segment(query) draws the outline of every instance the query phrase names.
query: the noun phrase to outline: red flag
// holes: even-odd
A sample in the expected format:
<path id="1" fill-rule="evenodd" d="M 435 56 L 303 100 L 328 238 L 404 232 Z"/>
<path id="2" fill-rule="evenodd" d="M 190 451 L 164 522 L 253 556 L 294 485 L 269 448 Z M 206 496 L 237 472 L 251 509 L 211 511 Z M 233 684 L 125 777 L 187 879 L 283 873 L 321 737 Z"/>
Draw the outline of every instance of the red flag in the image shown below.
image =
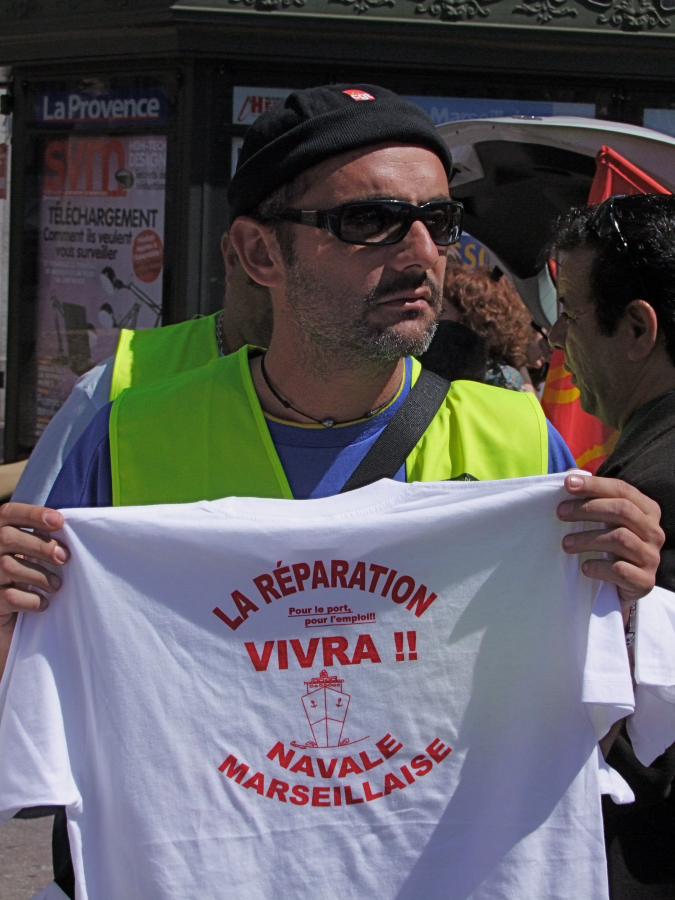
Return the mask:
<path id="1" fill-rule="evenodd" d="M 641 193 L 650 193 L 671 194 L 668 190 L 629 161 L 608 147 L 602 146 L 596 157 L 596 172 L 589 195 L 588 204 L 590 205 L 602 202 L 610 196 L 620 194 L 627 195 Z"/>
<path id="2" fill-rule="evenodd" d="M 569 447 L 579 467 L 594 473 L 612 451 L 618 437 L 618 432 L 604 425 L 595 417 L 583 411 L 579 402 L 579 390 L 571 384 L 570 373 L 564 368 L 564 352 L 554 349 L 542 398 L 542 406 L 547 417 L 560 433 Z M 599 203 L 614 194 L 658 193 L 669 194 L 669 191 L 629 161 L 608 147 L 602 146 L 596 157 L 596 172 L 589 195 L 589 205 Z"/>

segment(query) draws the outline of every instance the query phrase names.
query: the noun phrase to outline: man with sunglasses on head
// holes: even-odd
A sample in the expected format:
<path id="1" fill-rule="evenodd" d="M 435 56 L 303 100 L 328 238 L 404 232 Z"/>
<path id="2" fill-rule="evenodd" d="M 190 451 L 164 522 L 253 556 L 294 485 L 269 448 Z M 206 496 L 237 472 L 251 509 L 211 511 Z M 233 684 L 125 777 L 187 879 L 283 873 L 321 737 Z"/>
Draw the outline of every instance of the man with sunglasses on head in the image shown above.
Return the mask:
<path id="1" fill-rule="evenodd" d="M 613 196 L 597 207 L 572 209 L 556 226 L 555 247 L 559 258 L 558 291 L 561 313 L 549 336 L 552 346 L 565 350 L 565 362 L 580 393 L 581 407 L 621 433 L 613 452 L 598 470 L 598 476 L 623 479 L 660 504 L 665 535 L 656 581 L 662 587 L 675 591 L 675 197 L 660 195 Z M 611 894 L 615 900 L 662 900 L 675 897 L 675 794 L 672 789 L 675 774 L 675 744 L 647 768 L 639 763 L 624 729 L 606 759 L 628 781 L 636 796 L 636 803 L 617 807 L 609 797 L 603 798 Z"/>
<path id="2" fill-rule="evenodd" d="M 229 191 L 232 244 L 248 277 L 269 289 L 274 313 L 273 334 L 266 353 L 250 346 L 185 374 L 129 390 L 99 412 L 70 453 L 47 501 L 51 507 L 104 506 L 187 502 L 237 496 L 304 499 L 331 496 L 352 485 L 354 473 L 423 376 L 415 358 L 429 346 L 439 317 L 447 247 L 460 238 L 462 209 L 449 195 L 451 156 L 427 115 L 382 87 L 334 85 L 295 92 L 259 117 L 247 134 Z M 472 382 L 445 384 L 435 416 L 392 476 L 401 481 L 496 479 L 564 471 L 575 463 L 557 432 L 545 422 L 536 398 Z M 583 563 L 586 575 L 616 584 L 625 608 L 652 589 L 661 541 L 658 505 L 621 481 L 570 475 L 565 482 L 571 498 L 557 508 L 561 520 L 607 523 L 607 527 L 568 535 L 563 548 L 567 554 L 598 550 L 614 556 Z M 16 580 L 31 581 L 26 571 Z"/>

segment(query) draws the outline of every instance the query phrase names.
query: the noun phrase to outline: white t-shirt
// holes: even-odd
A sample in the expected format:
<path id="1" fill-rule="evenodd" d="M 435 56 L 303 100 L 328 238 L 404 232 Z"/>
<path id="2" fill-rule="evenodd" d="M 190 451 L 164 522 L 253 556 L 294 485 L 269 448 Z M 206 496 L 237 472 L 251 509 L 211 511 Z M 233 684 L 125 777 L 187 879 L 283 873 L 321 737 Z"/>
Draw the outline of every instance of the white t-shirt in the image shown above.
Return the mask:
<path id="1" fill-rule="evenodd" d="M 562 474 L 487 483 L 377 484 L 349 494 L 309 502 L 234 498 L 186 505 L 68 511 L 63 536 L 73 552 L 62 590 L 45 613 L 20 620 L 3 683 L 5 706 L 0 725 L 0 808 L 6 817 L 30 805 L 66 805 L 79 900 L 191 900 L 225 897 L 229 900 L 364 900 L 607 900 L 596 743 L 613 721 L 633 711 L 633 692 L 616 592 L 581 576 L 577 559 L 559 549 L 566 527 L 554 515 L 564 494 Z"/>

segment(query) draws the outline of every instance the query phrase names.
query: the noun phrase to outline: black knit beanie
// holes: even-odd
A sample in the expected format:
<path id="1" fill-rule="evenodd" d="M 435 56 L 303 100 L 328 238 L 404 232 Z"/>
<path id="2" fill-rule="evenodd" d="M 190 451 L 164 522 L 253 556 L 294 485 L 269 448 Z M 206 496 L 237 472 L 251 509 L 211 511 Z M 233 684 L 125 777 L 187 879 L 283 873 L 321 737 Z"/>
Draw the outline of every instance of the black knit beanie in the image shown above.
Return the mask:
<path id="1" fill-rule="evenodd" d="M 449 149 L 438 133 L 431 119 L 421 108 L 386 89 L 377 86 L 340 84 L 316 87 L 291 93 L 285 100 L 276 103 L 256 119 L 247 132 L 240 153 L 237 168 L 228 190 L 231 220 L 250 212 L 273 191 L 313 165 L 344 152 L 373 144 L 390 141 L 425 146 L 439 157 L 449 177 L 453 165 Z"/>

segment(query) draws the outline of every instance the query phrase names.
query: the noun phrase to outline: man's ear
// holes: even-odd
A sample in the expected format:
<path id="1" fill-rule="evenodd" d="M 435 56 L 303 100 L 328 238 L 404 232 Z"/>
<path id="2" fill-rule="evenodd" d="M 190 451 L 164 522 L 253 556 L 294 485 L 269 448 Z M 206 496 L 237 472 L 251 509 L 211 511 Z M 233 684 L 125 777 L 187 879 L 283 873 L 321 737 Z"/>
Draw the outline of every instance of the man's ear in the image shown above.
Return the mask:
<path id="1" fill-rule="evenodd" d="M 228 235 L 229 251 L 235 255 L 246 272 L 255 282 L 269 288 L 276 287 L 283 281 L 284 269 L 281 253 L 275 234 L 270 227 L 250 217 L 240 215 L 232 224 Z"/>
<path id="2" fill-rule="evenodd" d="M 225 267 L 226 275 L 229 275 L 238 263 L 238 257 L 230 239 L 229 232 L 225 232 L 222 236 L 220 245 Z"/>
<path id="3" fill-rule="evenodd" d="M 626 308 L 622 324 L 627 331 L 627 336 L 629 343 L 627 355 L 630 362 L 638 362 L 647 358 L 651 353 L 658 340 L 658 320 L 655 311 L 651 305 L 644 300 L 638 299 L 630 302 Z"/>

